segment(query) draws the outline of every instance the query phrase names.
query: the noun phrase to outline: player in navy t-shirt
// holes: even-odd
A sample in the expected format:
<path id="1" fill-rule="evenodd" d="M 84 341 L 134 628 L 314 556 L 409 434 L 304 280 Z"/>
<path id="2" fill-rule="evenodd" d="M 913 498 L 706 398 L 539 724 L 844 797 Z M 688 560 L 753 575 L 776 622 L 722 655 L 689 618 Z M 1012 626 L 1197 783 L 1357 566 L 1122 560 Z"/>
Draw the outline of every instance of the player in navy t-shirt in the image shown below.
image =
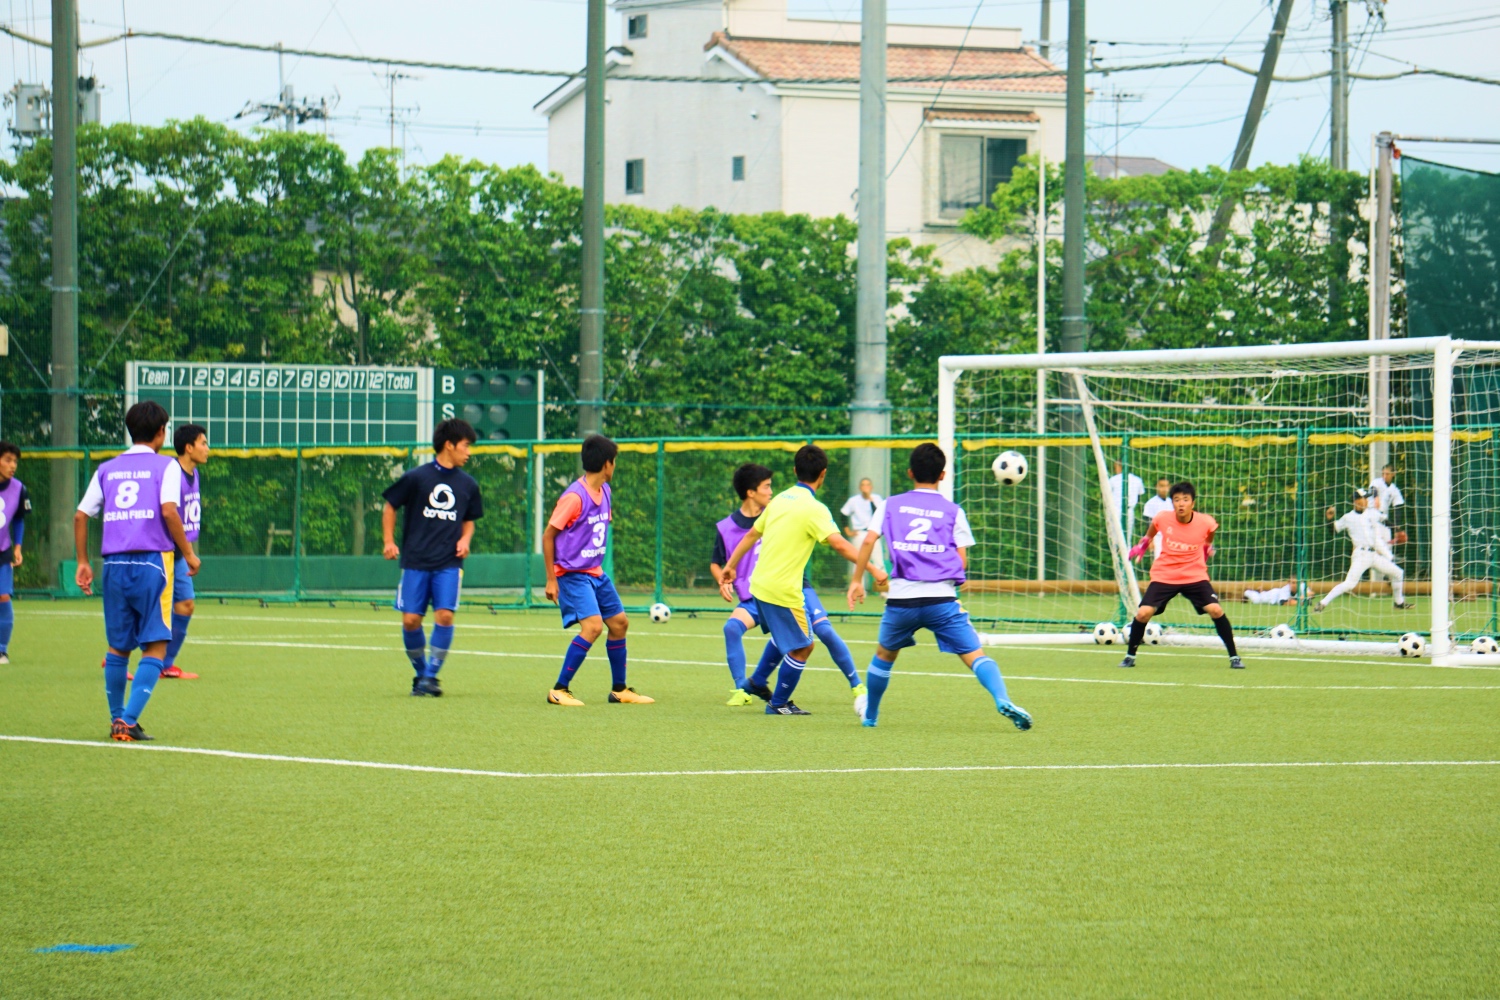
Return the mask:
<path id="1" fill-rule="evenodd" d="M 394 607 L 403 614 L 403 643 L 415 673 L 411 694 L 418 696 L 443 694 L 436 677 L 452 645 L 453 615 L 459 604 L 463 560 L 469 553 L 475 523 L 483 514 L 479 485 L 464 469 L 477 434 L 467 422 L 455 419 L 441 422 L 434 431 L 435 460 L 409 471 L 384 491 L 385 505 L 382 516 L 385 559 L 400 559 L 402 572 Z M 435 621 L 429 652 L 423 629 L 423 616 L 431 605 Z M 395 544 L 396 509 L 405 508 L 401 549 Z"/>

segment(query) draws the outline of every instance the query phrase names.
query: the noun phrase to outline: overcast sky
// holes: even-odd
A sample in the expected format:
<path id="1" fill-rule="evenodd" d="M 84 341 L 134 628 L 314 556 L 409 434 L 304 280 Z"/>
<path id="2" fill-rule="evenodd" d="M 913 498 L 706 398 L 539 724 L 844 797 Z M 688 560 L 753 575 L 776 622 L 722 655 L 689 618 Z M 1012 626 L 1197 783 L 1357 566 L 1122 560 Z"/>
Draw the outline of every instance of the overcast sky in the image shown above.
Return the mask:
<path id="1" fill-rule="evenodd" d="M 568 69 L 584 60 L 584 0 L 403 0 L 79 0 L 84 40 L 131 28 L 366 54 L 493 65 Z M 104 120 L 156 123 L 199 115 L 249 130 L 260 118 L 233 118 L 250 101 L 273 101 L 277 92 L 277 57 L 139 38 L 126 47 L 119 43 L 85 50 L 82 66 L 102 83 Z M 1097 97 L 1090 112 L 1090 151 L 1107 152 L 1114 147 L 1116 104 L 1104 98 L 1115 91 L 1141 98 L 1118 104 L 1122 155 L 1155 156 L 1182 167 L 1227 163 L 1253 79 L 1221 66 L 1090 76 Z M 396 81 L 397 139 L 413 162 L 432 162 L 449 152 L 505 165 L 546 162 L 545 122 L 530 110 L 556 81 L 423 70 Z M 1095 0 L 1089 6 L 1089 35 L 1107 62 L 1222 54 L 1255 65 L 1271 21 L 1271 6 L 1263 0 Z M 1389 0 L 1384 30 L 1373 30 L 1362 1 L 1354 0 L 1350 16 L 1358 69 L 1388 73 L 1406 62 L 1486 76 L 1499 76 L 1500 3 L 1474 0 Z M 1419 77 L 1387 82 L 1355 82 L 1352 98 L 1351 160 L 1360 169 L 1368 163 L 1370 134 L 1379 131 L 1500 138 L 1500 87 Z M 383 68 L 286 56 L 285 73 L 298 96 L 338 98 L 329 133 L 353 155 L 389 142 L 390 87 Z M 1253 160 L 1290 163 L 1302 154 L 1327 155 L 1327 79 L 1274 85 Z M 1305 0 L 1297 5 L 1279 70 L 1288 74 L 1316 72 L 1329 66 L 1327 0 Z M 976 9 L 961 0 L 889 0 L 892 21 L 966 24 Z M 979 7 L 976 24 L 1020 27 L 1028 41 L 1038 36 L 1040 0 L 989 0 Z M 11 79 L 51 81 L 48 51 L 0 38 L 0 60 L 11 60 Z M 1407 151 L 1448 162 L 1500 170 L 1500 147 L 1412 146 Z M 48 35 L 50 5 L 40 0 L 0 0 L 0 15 L 22 30 Z M 792 0 L 793 16 L 858 19 L 858 0 Z M 1065 35 L 1067 0 L 1052 0 L 1054 36 Z M 618 35 L 618 16 L 610 12 L 611 41 Z"/>

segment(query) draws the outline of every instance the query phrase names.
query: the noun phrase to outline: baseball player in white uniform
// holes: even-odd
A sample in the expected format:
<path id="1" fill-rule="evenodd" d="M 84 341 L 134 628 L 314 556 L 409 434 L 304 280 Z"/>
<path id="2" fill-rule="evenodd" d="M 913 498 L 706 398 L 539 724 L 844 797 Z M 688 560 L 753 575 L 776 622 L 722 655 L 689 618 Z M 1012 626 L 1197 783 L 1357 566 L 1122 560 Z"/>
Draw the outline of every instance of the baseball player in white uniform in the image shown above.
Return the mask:
<path id="1" fill-rule="evenodd" d="M 1354 491 L 1353 509 L 1335 520 L 1336 510 L 1332 505 L 1325 512 L 1325 517 L 1334 533 L 1346 533 L 1353 544 L 1350 567 L 1345 579 L 1331 590 L 1312 610 L 1321 613 L 1333 600 L 1355 588 L 1366 571 L 1373 567 L 1390 579 L 1395 607 L 1404 610 L 1414 606 L 1404 601 L 1403 593 L 1404 573 L 1391 557 L 1391 551 L 1381 534 L 1381 512 L 1369 506 L 1369 492 L 1363 489 Z"/>

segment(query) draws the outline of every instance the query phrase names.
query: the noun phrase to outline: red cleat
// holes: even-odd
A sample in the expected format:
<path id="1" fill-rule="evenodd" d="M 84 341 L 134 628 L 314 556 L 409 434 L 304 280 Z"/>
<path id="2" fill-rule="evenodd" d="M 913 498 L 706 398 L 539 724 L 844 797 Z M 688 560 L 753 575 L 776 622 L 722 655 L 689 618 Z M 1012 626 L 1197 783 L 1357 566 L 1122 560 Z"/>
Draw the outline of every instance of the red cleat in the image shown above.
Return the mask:
<path id="1" fill-rule="evenodd" d="M 174 664 L 163 669 L 159 675 L 163 678 L 190 680 L 198 679 L 199 675 L 192 672 L 186 672 Z"/>

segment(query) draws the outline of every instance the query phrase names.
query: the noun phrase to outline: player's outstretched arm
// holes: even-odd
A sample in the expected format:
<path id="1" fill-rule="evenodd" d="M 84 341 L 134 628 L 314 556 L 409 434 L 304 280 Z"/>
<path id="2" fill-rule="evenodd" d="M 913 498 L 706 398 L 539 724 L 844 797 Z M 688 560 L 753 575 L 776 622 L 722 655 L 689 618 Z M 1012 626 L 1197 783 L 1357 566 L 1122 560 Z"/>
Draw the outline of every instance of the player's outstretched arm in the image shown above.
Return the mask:
<path id="1" fill-rule="evenodd" d="M 722 576 L 724 567 L 715 561 L 711 561 L 710 565 L 711 577 L 715 582 L 718 587 L 722 597 L 728 602 L 734 603 L 734 596 L 730 587 L 726 585 L 722 582 Z"/>
<path id="2" fill-rule="evenodd" d="M 472 537 L 474 533 L 476 524 L 471 519 L 463 522 L 461 537 L 457 542 L 456 551 L 457 558 L 462 559 L 467 557 L 470 553 Z"/>
<path id="3" fill-rule="evenodd" d="M 161 504 L 162 519 L 178 551 L 182 552 L 188 566 L 189 576 L 195 576 L 201 566 L 201 562 L 195 553 L 191 544 L 186 537 L 184 528 L 176 504 L 169 502 Z"/>
<path id="4" fill-rule="evenodd" d="M 75 582 L 85 594 L 92 594 L 93 575 L 88 554 L 88 515 L 81 510 L 75 511 L 74 520 L 75 552 L 76 563 Z"/>
<path id="5" fill-rule="evenodd" d="M 394 538 L 396 518 L 396 509 L 387 501 L 382 509 L 383 557 L 388 560 L 393 560 L 399 558 L 400 553 Z"/>
<path id="6" fill-rule="evenodd" d="M 549 523 L 544 530 L 542 544 L 546 577 L 544 595 L 549 602 L 558 603 L 558 584 L 556 572 L 556 555 L 555 544 L 559 529 Z"/>

